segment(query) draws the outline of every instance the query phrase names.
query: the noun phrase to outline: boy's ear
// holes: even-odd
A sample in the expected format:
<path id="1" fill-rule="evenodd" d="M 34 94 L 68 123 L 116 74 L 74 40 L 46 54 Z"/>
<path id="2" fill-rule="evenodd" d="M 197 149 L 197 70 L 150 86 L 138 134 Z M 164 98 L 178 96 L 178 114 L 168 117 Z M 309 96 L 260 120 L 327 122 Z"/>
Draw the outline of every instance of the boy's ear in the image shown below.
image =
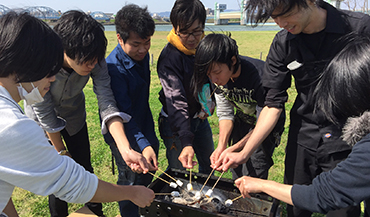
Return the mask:
<path id="1" fill-rule="evenodd" d="M 233 56 L 231 59 L 233 67 L 236 63 L 237 61 L 237 60 L 236 56 Z"/>

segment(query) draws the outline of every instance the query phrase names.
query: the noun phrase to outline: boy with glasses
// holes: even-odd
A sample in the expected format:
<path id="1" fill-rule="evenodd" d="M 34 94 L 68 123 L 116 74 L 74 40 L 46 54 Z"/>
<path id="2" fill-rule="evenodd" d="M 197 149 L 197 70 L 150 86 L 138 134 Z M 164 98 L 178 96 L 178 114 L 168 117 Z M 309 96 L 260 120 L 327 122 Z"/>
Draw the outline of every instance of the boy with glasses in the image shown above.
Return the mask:
<path id="1" fill-rule="evenodd" d="M 193 95 L 191 88 L 191 80 L 194 68 L 194 57 L 196 49 L 204 34 L 204 30 L 206 17 L 206 12 L 203 4 L 198 0 L 177 0 L 172 8 L 170 17 L 173 27 L 167 38 L 169 42 L 164 48 L 161 53 L 158 61 L 157 72 L 162 85 L 162 89 L 159 94 L 159 98 L 163 106 L 159 119 L 159 128 L 160 134 L 167 148 L 166 155 L 169 163 L 168 168 L 187 169 L 191 169 L 197 163 L 192 161 L 195 152 L 199 163 L 199 172 L 208 174 L 211 172 L 210 163 L 210 156 L 214 149 L 211 129 L 207 119 L 207 115 L 202 116 L 202 109 L 201 105 Z"/>

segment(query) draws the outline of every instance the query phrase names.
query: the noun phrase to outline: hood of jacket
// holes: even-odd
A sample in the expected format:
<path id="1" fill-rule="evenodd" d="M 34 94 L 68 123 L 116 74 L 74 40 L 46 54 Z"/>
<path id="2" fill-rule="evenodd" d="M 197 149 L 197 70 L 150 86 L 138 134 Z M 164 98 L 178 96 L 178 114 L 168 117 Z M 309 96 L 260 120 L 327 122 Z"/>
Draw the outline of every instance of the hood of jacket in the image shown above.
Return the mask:
<path id="1" fill-rule="evenodd" d="M 342 139 L 346 142 L 351 146 L 355 145 L 358 142 L 365 136 L 370 133 L 370 111 L 365 111 L 361 116 L 348 118 L 346 123 L 343 129 Z"/>

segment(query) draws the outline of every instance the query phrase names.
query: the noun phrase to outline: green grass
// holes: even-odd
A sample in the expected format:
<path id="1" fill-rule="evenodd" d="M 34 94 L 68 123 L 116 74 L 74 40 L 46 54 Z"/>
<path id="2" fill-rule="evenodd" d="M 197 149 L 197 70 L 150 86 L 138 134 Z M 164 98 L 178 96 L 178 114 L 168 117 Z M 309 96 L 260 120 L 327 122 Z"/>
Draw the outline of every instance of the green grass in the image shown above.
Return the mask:
<path id="1" fill-rule="evenodd" d="M 105 143 L 101 134 L 98 113 L 97 99 L 92 90 L 92 82 L 90 81 L 84 90 L 86 98 L 87 121 L 91 146 L 92 163 L 96 174 L 101 179 L 106 181 L 115 183 L 117 179 L 117 175 L 112 175 L 111 155 L 109 147 Z M 157 62 L 160 52 L 167 42 L 166 37 L 168 32 L 156 32 L 152 38 L 152 45 L 149 53 L 153 56 L 153 63 L 151 66 L 151 78 L 150 105 L 154 117 L 156 133 L 160 142 L 160 149 L 158 158 L 159 162 L 159 167 L 164 170 L 167 166 L 167 161 L 165 155 L 165 148 L 160 138 L 158 131 L 158 115 L 161 109 L 161 105 L 158 99 L 158 93 L 161 87 L 156 71 Z M 265 60 L 268 51 L 273 38 L 276 32 L 271 31 L 242 31 L 240 32 L 231 32 L 233 37 L 237 42 L 239 46 L 239 51 L 241 55 L 245 55 Z M 13 195 L 13 199 L 18 212 L 22 217 L 39 216 L 49 216 L 48 203 L 47 196 L 38 196 L 24 190 L 16 188 Z M 287 115 L 286 128 L 280 146 L 276 149 L 273 157 L 275 164 L 270 171 L 269 179 L 283 183 L 285 148 L 287 137 L 289 118 L 289 112 L 295 98 L 295 93 L 294 86 L 288 90 L 289 94 L 289 100 L 286 104 Z M 103 203 L 104 213 L 109 217 L 118 215 L 119 212 L 117 203 Z M 115 32 L 106 32 L 106 36 L 108 41 L 107 55 L 116 47 L 117 43 Z M 208 118 L 212 128 L 215 145 L 218 143 L 218 121 L 216 115 Z M 69 204 L 69 211 L 72 212 L 83 206 L 80 204 Z M 231 179 L 231 174 L 229 173 L 223 176 Z M 318 217 L 323 215 L 314 215 Z"/>

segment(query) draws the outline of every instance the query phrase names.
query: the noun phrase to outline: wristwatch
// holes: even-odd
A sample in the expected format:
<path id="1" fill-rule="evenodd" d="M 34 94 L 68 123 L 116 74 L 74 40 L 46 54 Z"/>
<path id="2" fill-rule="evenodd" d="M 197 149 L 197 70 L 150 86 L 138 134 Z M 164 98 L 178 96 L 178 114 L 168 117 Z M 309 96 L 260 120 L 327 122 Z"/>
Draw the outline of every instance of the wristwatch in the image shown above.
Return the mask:
<path id="1" fill-rule="evenodd" d="M 67 155 L 68 151 L 66 150 L 62 150 L 57 153 L 60 155 Z"/>

